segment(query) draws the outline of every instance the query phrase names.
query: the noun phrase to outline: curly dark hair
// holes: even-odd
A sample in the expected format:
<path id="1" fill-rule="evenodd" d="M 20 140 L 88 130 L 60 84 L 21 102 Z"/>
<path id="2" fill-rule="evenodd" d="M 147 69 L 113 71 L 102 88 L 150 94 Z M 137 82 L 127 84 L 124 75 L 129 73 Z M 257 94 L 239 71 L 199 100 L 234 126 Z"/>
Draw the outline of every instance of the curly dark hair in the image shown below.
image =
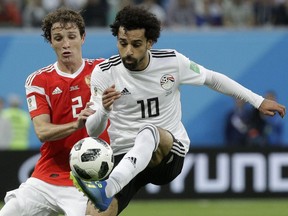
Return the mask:
<path id="1" fill-rule="evenodd" d="M 46 41 L 51 43 L 51 29 L 54 23 L 60 22 L 63 27 L 64 27 L 69 23 L 74 23 L 78 27 L 81 37 L 85 34 L 85 23 L 83 18 L 79 11 L 77 12 L 70 9 L 64 8 L 60 8 L 50 13 L 42 20 L 42 29 L 43 33 L 42 35 L 45 39 Z"/>
<path id="2" fill-rule="evenodd" d="M 126 30 L 145 29 L 145 36 L 148 40 L 152 40 L 155 44 L 160 36 L 161 27 L 161 23 L 156 17 L 156 16 L 145 9 L 141 7 L 137 6 L 127 6 L 118 12 L 113 23 L 110 26 L 112 33 L 113 37 L 118 35 L 119 27 L 122 26 Z"/>

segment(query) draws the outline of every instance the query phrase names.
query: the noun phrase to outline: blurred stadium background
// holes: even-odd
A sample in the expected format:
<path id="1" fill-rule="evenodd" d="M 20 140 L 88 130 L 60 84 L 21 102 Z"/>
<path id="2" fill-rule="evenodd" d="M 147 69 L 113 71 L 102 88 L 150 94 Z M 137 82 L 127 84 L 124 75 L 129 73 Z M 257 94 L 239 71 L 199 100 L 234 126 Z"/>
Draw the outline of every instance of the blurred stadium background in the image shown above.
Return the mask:
<path id="1" fill-rule="evenodd" d="M 264 95 L 267 90 L 274 90 L 278 95 L 278 100 L 287 106 L 288 78 L 288 63 L 286 54 L 288 45 L 287 29 L 215 29 L 199 30 L 188 29 L 179 31 L 164 30 L 160 39 L 154 48 L 175 48 L 196 62 L 208 68 L 225 74 L 258 93 Z M 23 99 L 23 108 L 26 109 L 24 82 L 27 76 L 34 71 L 55 61 L 55 57 L 49 44 L 44 41 L 39 30 L 6 30 L 2 29 L 0 35 L 0 69 L 1 77 L 0 81 L 1 91 L 0 96 L 4 96 L 14 93 L 21 95 Z M 192 146 L 224 146 L 224 127 L 226 115 L 234 106 L 233 99 L 215 92 L 205 87 L 194 87 L 186 86 L 182 88 L 183 120 L 192 141 Z M 107 29 L 87 29 L 87 36 L 83 52 L 86 58 L 102 57 L 106 58 L 117 52 L 115 39 Z M 39 144 L 32 131 L 30 146 L 39 148 Z M 288 145 L 288 127 L 285 127 L 284 140 Z"/>
<path id="2" fill-rule="evenodd" d="M 194 87 L 186 86 L 182 88 L 183 120 L 191 139 L 191 151 L 187 158 L 183 172 L 173 183 L 160 189 L 151 185 L 142 190 L 124 215 L 139 215 L 159 215 L 236 216 L 240 215 L 253 216 L 281 216 L 287 214 L 288 178 L 288 136 L 287 117 L 283 119 L 285 125 L 284 129 L 283 146 L 275 148 L 267 147 L 259 148 L 228 148 L 224 141 L 224 127 L 226 115 L 234 106 L 234 101 L 230 98 L 212 91 L 204 87 Z M 264 95 L 267 90 L 273 90 L 277 93 L 279 102 L 287 106 L 288 80 L 288 70 L 287 51 L 288 43 L 287 14 L 286 21 L 279 25 L 270 21 L 260 24 L 256 22 L 243 25 L 214 26 L 210 24 L 195 23 L 190 26 L 176 26 L 165 27 L 159 40 L 153 48 L 173 48 L 184 54 L 194 61 L 208 68 L 225 74 L 258 93 Z M 32 72 L 55 61 L 55 57 L 49 44 L 45 43 L 38 25 L 30 23 L 13 24 L 11 21 L 3 24 L 0 17 L 0 76 L 0 96 L 5 98 L 11 93 L 20 95 L 23 102 L 23 109 L 27 110 L 26 106 L 24 85 L 26 77 Z M 40 144 L 32 129 L 30 135 L 30 148 L 26 151 L 0 151 L 0 166 L 2 173 L 0 183 L 0 200 L 3 200 L 6 191 L 13 189 L 28 178 L 38 157 L 38 151 Z M 101 57 L 106 58 L 116 53 L 116 41 L 106 26 L 97 26 L 87 27 L 87 35 L 83 50 L 84 57 L 89 58 Z M 249 1 L 252 4 L 267 2 L 271 3 L 282 2 L 286 11 L 287 1 L 275 1 Z M 2 1 L 22 3 L 21 7 L 24 12 L 25 4 L 32 1 Z M 238 1 L 242 4 L 248 1 Z M 170 1 L 156 1 L 160 3 Z M 4 5 L 1 0 L 0 6 Z M 118 2 L 112 0 L 108 2 Z M 211 3 L 215 1 L 206 1 Z"/>

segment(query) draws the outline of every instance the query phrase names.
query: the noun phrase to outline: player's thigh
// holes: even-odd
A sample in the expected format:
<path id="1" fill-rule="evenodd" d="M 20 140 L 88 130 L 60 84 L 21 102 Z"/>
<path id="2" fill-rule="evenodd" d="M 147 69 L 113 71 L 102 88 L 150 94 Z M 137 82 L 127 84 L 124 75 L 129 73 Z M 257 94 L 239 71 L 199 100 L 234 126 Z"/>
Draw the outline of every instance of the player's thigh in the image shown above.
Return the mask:
<path id="1" fill-rule="evenodd" d="M 87 207 L 86 216 L 117 216 L 118 208 L 118 204 L 117 199 L 113 198 L 113 199 L 108 209 L 104 212 L 99 212 L 99 210 L 95 208 L 95 207 L 92 202 L 89 201 L 87 204 Z"/>
<path id="2" fill-rule="evenodd" d="M 1 211 L 0 215 L 3 216 L 17 215 L 26 216 L 36 215 L 47 216 L 57 216 L 58 214 L 56 210 L 48 205 L 47 204 L 41 195 L 29 187 L 23 187 L 22 185 L 22 187 L 15 190 L 11 191 L 8 192 L 5 198 L 5 204 Z"/>

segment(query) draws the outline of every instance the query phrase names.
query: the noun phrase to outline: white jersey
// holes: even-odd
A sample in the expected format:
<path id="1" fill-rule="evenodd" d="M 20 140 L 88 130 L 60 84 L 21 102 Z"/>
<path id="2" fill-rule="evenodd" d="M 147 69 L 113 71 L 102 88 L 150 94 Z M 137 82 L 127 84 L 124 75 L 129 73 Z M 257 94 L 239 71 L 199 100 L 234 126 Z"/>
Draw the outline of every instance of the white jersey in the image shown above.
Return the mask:
<path id="1" fill-rule="evenodd" d="M 91 100 L 96 104 L 96 108 L 102 106 L 102 92 L 113 84 L 116 86 L 116 90 L 121 92 L 122 96 L 114 102 L 112 109 L 109 115 L 110 125 L 108 132 L 110 137 L 111 145 L 115 155 L 127 152 L 134 145 L 134 141 L 138 131 L 144 124 L 150 123 L 169 131 L 184 144 L 187 153 L 189 149 L 190 141 L 186 131 L 181 121 L 181 107 L 179 86 L 182 84 L 203 85 L 206 77 L 206 73 L 207 69 L 191 61 L 186 57 L 174 50 L 163 49 L 161 50 L 152 50 L 149 52 L 150 56 L 150 62 L 146 69 L 142 71 L 130 71 L 124 67 L 119 55 L 113 56 L 95 67 L 91 79 Z"/>

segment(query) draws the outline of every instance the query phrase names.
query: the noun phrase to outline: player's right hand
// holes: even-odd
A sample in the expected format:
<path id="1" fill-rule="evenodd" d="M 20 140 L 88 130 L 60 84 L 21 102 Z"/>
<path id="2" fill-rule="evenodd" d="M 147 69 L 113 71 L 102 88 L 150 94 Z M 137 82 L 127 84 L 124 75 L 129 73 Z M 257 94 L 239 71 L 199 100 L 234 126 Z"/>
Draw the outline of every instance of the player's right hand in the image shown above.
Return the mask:
<path id="1" fill-rule="evenodd" d="M 116 90 L 115 85 L 114 83 L 113 85 L 105 90 L 104 91 L 102 97 L 102 104 L 104 108 L 108 111 L 111 111 L 112 107 L 113 104 L 115 100 L 119 99 L 121 97 L 121 93 L 120 92 Z"/>
<path id="2" fill-rule="evenodd" d="M 85 123 L 88 117 L 93 114 L 96 113 L 94 112 L 96 111 L 89 107 L 94 104 L 92 103 L 94 102 L 88 102 L 83 110 L 81 110 L 80 114 L 79 114 L 77 122 L 78 126 L 78 128 L 81 128 L 85 126 Z"/>

